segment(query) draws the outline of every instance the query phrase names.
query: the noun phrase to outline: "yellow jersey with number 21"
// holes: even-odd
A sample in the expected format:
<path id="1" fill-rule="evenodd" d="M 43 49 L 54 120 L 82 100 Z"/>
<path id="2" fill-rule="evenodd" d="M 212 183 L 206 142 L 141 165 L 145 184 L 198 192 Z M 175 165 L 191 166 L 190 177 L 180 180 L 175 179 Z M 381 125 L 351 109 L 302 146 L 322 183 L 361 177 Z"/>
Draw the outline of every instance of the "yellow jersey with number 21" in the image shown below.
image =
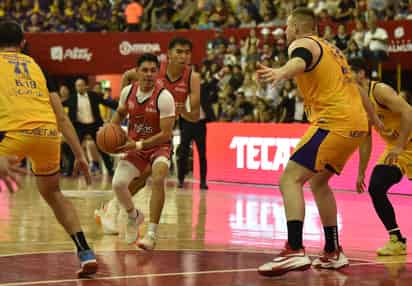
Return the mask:
<path id="1" fill-rule="evenodd" d="M 0 68 L 1 72 L 0 83 L 0 131 L 6 131 L 29 130 L 48 124 L 56 124 L 56 118 L 50 103 L 49 94 L 45 77 L 41 69 L 35 61 L 30 56 L 15 52 L 0 52 Z"/>

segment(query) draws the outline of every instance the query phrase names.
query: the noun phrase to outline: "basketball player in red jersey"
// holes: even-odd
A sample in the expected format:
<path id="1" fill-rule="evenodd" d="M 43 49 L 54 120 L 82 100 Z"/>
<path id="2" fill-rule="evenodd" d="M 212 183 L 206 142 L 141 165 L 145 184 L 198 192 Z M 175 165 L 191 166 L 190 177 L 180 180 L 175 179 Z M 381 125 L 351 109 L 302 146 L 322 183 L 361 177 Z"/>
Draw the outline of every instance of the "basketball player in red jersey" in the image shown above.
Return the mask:
<path id="1" fill-rule="evenodd" d="M 139 226 L 144 220 L 143 214 L 135 208 L 128 187 L 133 178 L 141 176 L 146 169 L 150 169 L 152 176 L 152 197 L 150 203 L 150 221 L 158 223 L 163 206 L 165 194 L 164 190 L 165 180 L 169 171 L 171 141 L 173 128 L 175 121 L 175 103 L 172 94 L 156 81 L 159 64 L 156 56 L 152 54 L 144 54 L 137 60 L 137 81 L 122 89 L 119 105 L 112 119 L 112 123 L 119 124 L 129 115 L 128 132 L 128 140 L 125 145 L 118 148 L 118 152 L 126 152 L 125 156 L 119 163 L 116 169 L 113 180 L 113 188 L 118 201 L 128 214 L 127 224 L 125 228 L 125 238 L 128 243 L 134 243 L 137 239 Z M 143 249 L 146 245 L 140 245 Z"/>
<path id="2" fill-rule="evenodd" d="M 192 43 L 188 40 L 184 38 L 173 38 L 168 45 L 167 61 L 161 63 L 160 71 L 157 78 L 157 82 L 161 85 L 166 87 L 172 94 L 175 99 L 176 111 L 176 115 L 182 116 L 185 120 L 193 122 L 199 121 L 200 107 L 200 75 L 192 70 L 189 65 L 192 52 Z M 119 203 L 115 197 L 107 205 L 106 210 L 96 210 L 95 214 L 99 217 L 103 228 L 103 232 L 107 234 L 118 234 L 116 222 L 119 211 Z M 146 180 L 150 175 L 150 168 L 147 168 L 139 177 L 134 179 L 129 185 L 129 189 L 132 196 L 145 186 Z M 121 86 L 123 88 L 138 79 L 138 73 L 136 68 L 132 68 L 124 73 Z M 157 223 L 151 221 L 149 224 L 147 237 L 152 239 L 146 240 L 148 249 L 154 247 L 157 228 Z M 151 208 L 151 213 L 155 212 Z M 152 195 L 157 196 L 157 194 Z"/>

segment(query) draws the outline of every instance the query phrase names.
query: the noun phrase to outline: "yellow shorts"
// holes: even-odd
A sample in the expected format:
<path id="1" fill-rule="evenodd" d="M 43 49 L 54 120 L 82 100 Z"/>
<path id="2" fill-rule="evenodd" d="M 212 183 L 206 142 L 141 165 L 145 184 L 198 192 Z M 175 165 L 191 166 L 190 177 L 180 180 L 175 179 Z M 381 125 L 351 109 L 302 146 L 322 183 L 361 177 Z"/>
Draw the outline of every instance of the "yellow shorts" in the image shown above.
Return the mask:
<path id="1" fill-rule="evenodd" d="M 51 175 L 57 173 L 60 169 L 60 141 L 61 143 L 60 135 L 55 125 L 46 125 L 32 130 L 16 131 L 9 131 L 0 134 L 0 156 L 9 155 L 14 155 L 22 159 L 26 157 L 30 160 L 32 166 L 32 170 L 35 175 Z"/>
<path id="2" fill-rule="evenodd" d="M 326 169 L 339 175 L 343 169 L 347 161 L 361 143 L 367 133 L 359 131 L 348 132 L 347 136 L 323 129 L 316 126 L 311 126 L 302 137 L 290 159 L 314 172 L 317 172 Z"/>
<path id="3" fill-rule="evenodd" d="M 412 180 L 412 145 L 410 142 L 409 144 L 403 153 L 399 154 L 397 162 L 393 165 L 395 165 L 401 170 L 402 174 L 408 178 L 410 180 Z M 386 158 L 388 153 L 392 146 L 387 145 L 384 151 L 381 155 L 377 163 L 377 165 L 385 165 L 384 162 L 385 158 Z"/>

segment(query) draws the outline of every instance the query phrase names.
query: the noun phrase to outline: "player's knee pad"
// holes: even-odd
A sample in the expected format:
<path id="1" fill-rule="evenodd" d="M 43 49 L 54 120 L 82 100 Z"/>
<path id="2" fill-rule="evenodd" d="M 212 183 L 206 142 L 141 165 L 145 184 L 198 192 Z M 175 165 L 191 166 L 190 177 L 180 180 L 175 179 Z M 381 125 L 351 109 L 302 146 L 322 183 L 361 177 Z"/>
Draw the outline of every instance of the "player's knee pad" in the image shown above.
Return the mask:
<path id="1" fill-rule="evenodd" d="M 402 177 L 402 174 L 399 168 L 395 166 L 382 165 L 378 165 L 374 167 L 370 180 L 368 191 L 373 198 L 375 198 L 386 195 L 388 191 L 392 186 L 400 181 Z"/>

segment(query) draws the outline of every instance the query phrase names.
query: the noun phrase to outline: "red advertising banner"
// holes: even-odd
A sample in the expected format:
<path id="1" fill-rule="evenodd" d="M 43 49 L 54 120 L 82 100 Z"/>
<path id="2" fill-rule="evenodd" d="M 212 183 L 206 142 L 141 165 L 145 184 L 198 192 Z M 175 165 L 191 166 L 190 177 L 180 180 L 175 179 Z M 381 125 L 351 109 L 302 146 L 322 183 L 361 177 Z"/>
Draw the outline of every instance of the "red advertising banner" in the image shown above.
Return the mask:
<path id="1" fill-rule="evenodd" d="M 90 74 L 90 75 L 123 73 L 125 70 L 134 66 L 138 55 L 146 52 L 150 52 L 158 55 L 166 53 L 168 43 L 174 36 L 182 36 L 191 39 L 193 43 L 193 59 L 194 63 L 199 63 L 204 57 L 205 49 L 208 39 L 213 38 L 214 31 L 191 32 L 193 31 L 184 31 L 171 33 L 163 32 L 109 33 L 96 33 L 92 32 L 84 33 L 30 33 L 26 35 L 30 55 L 45 69 L 51 74 L 61 75 L 76 74 Z"/>
<path id="2" fill-rule="evenodd" d="M 138 55 L 145 52 L 151 52 L 159 55 L 166 53 L 168 41 L 178 35 L 189 38 L 194 44 L 192 63 L 197 64 L 201 63 L 205 56 L 207 42 L 215 37 L 215 30 L 193 30 L 191 31 L 167 32 L 126 32 L 84 33 L 80 32 L 74 33 L 28 33 L 26 37 L 29 47 L 29 51 L 39 64 L 50 73 L 58 75 L 79 74 L 88 74 L 92 75 L 121 73 L 133 66 Z M 389 37 L 390 65 L 401 63 L 403 68 L 412 68 L 411 54 L 412 50 L 412 25 L 410 21 L 390 21 L 380 25 L 387 30 Z M 234 35 L 237 39 L 246 37 L 250 30 L 246 29 L 231 29 L 224 32 L 226 36 Z"/>
<path id="3" fill-rule="evenodd" d="M 281 174 L 284 169 L 293 150 L 300 138 L 309 126 L 304 124 L 273 124 L 251 123 L 210 123 L 207 127 L 207 140 L 208 180 L 230 182 L 259 184 L 278 185 Z M 346 165 L 341 175 L 333 178 L 330 185 L 335 189 L 350 190 L 355 189 L 358 170 L 358 156 L 357 151 Z M 373 149 L 367 175 L 368 180 L 373 167 L 378 158 L 384 149 L 385 145 L 378 135 L 373 134 Z M 408 193 L 408 180 L 404 179 L 401 183 L 393 188 L 391 192 L 402 193 Z M 197 151 L 194 151 L 194 178 L 199 179 L 198 160 Z"/>

